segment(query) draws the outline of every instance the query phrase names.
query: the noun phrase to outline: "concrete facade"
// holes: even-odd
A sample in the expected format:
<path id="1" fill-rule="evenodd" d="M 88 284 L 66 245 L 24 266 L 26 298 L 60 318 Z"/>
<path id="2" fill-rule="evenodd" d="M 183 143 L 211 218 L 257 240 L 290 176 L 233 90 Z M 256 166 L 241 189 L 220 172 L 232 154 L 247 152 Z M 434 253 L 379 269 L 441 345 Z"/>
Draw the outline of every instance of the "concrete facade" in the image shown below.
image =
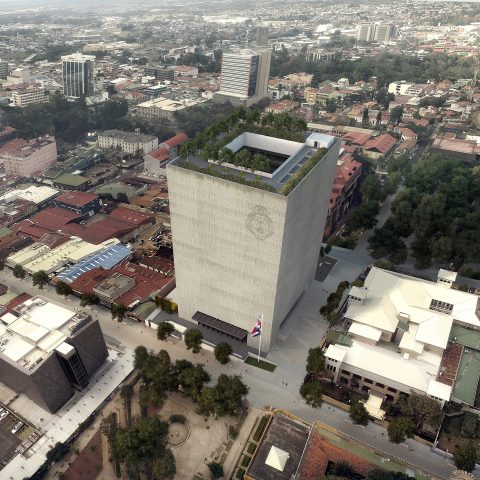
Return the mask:
<path id="1" fill-rule="evenodd" d="M 329 199 L 339 152 L 338 140 L 288 196 L 277 194 L 183 168 L 172 163 L 167 166 L 176 278 L 175 298 L 179 306 L 179 316 L 190 321 L 196 312 L 200 312 L 250 332 L 259 316 L 264 315 L 261 352 L 267 353 L 276 337 L 282 322 L 313 279 L 322 239 Z M 248 336 L 248 346 L 258 348 L 258 339 Z"/>

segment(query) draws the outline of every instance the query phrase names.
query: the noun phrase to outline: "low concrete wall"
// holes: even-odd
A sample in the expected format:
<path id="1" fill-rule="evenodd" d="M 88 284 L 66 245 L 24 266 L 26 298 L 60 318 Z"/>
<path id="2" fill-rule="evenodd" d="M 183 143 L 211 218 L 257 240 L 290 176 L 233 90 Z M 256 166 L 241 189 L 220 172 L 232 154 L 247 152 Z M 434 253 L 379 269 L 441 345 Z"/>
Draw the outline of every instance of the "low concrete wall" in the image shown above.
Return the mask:
<path id="1" fill-rule="evenodd" d="M 339 401 L 333 398 L 326 395 L 322 395 L 323 400 L 327 403 L 338 408 L 347 412 L 349 412 L 350 408 L 350 406 Z"/>

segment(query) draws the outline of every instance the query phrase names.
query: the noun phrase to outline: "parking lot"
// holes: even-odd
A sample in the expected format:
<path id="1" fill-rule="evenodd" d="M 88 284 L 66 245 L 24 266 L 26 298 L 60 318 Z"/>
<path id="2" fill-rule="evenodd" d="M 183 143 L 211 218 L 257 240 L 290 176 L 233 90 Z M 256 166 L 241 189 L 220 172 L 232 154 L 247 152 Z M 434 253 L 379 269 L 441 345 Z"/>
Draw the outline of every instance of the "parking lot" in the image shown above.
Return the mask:
<path id="1" fill-rule="evenodd" d="M 0 422 L 0 460 L 9 459 L 12 455 L 17 447 L 22 441 L 20 437 L 24 429 L 29 427 L 25 425 L 15 434 L 12 434 L 11 432 L 15 424 L 20 420 L 16 417 L 10 414 L 4 418 Z"/>

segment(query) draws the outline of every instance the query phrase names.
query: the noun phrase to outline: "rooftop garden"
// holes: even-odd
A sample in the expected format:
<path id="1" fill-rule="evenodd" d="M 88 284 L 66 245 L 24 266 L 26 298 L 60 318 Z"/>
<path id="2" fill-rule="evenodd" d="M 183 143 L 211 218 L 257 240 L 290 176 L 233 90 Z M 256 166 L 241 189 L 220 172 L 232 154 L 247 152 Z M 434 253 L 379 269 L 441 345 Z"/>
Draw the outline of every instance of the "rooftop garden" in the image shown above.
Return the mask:
<path id="1" fill-rule="evenodd" d="M 293 117 L 287 113 L 277 114 L 263 114 L 258 110 L 239 107 L 228 117 L 211 125 L 192 139 L 183 144 L 180 150 L 180 159 L 178 166 L 191 170 L 286 196 L 290 193 L 324 156 L 328 149 L 320 149 L 298 169 L 296 173 L 284 184 L 278 189 L 267 182 L 259 175 L 255 177 L 247 176 L 247 169 L 252 173 L 260 171 L 270 173 L 275 169 L 267 157 L 260 153 L 253 153 L 245 147 L 235 153 L 225 146 L 243 133 L 247 132 L 304 143 L 304 133 L 306 129 L 306 124 L 304 120 Z M 192 156 L 205 162 L 210 161 L 226 167 L 221 169 L 210 162 L 205 168 L 197 162 L 188 161 Z M 237 173 L 232 169 L 228 169 L 225 164 L 241 167 L 245 170 Z"/>

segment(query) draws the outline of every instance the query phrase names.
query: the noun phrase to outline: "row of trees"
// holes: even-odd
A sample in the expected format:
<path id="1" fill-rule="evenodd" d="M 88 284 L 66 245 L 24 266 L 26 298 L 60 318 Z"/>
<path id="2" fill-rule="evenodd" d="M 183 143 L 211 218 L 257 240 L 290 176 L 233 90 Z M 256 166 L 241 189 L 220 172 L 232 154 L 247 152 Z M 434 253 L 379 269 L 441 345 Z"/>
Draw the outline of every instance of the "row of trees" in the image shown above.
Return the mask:
<path id="1" fill-rule="evenodd" d="M 373 76 L 378 77 L 377 86 L 382 87 L 388 85 L 391 81 L 406 80 L 412 82 L 421 83 L 432 79 L 439 81 L 445 78 L 469 78 L 473 75 L 474 59 L 444 54 L 429 55 L 421 59 L 406 55 L 386 52 L 370 57 L 363 57 L 357 60 L 343 59 L 338 56 L 330 60 L 319 62 L 305 60 L 305 54 L 289 55 L 287 49 L 274 55 L 272 59 L 271 74 L 275 76 L 284 76 L 297 72 L 304 72 L 313 74 L 312 86 L 317 86 L 321 82 L 327 80 L 337 80 L 342 77 L 348 78 L 351 83 L 361 80 L 368 81 Z"/>
<path id="2" fill-rule="evenodd" d="M 458 161 L 444 158 L 440 155 L 434 154 L 403 171 L 405 188 L 398 192 L 392 204 L 391 216 L 382 228 L 375 231 L 370 241 L 373 256 L 379 258 L 387 255 L 393 263 L 400 263 L 406 259 L 407 249 L 404 239 L 412 235 L 411 252 L 418 268 L 428 268 L 434 260 L 441 264 L 453 263 L 454 268 L 458 269 L 466 262 L 476 262 L 480 256 L 480 246 L 476 239 L 480 234 L 480 214 L 475 207 L 475 201 L 480 192 L 478 180 L 480 169 L 466 165 Z"/>
<path id="3" fill-rule="evenodd" d="M 176 471 L 175 459 L 171 451 L 167 446 L 168 423 L 162 420 L 156 415 L 145 418 L 138 418 L 129 428 L 118 428 L 116 418 L 113 413 L 102 422 L 102 430 L 109 441 L 111 460 L 117 463 L 125 463 L 126 473 L 130 479 L 150 478 L 154 480 L 170 480 L 174 478 Z"/>
<path id="4" fill-rule="evenodd" d="M 126 100 L 109 100 L 98 106 L 89 108 L 83 100 L 76 102 L 69 102 L 59 92 L 55 92 L 47 103 L 30 105 L 24 108 L 3 108 L 6 124 L 17 129 L 20 136 L 28 139 L 47 134 L 53 134 L 57 138 L 67 142 L 76 142 L 90 130 L 114 128 L 122 127 L 121 119 L 125 118 L 128 111 L 128 106 Z"/>
<path id="5" fill-rule="evenodd" d="M 197 329 L 193 328 L 186 332 L 184 340 L 187 349 L 192 350 L 193 353 L 200 353 L 203 337 L 202 332 Z M 230 360 L 230 356 L 233 351 L 231 345 L 226 342 L 221 342 L 216 345 L 214 350 L 215 358 L 222 364 L 227 364 Z M 158 325 L 157 334 L 157 338 L 161 340 L 166 340 L 171 335 L 172 335 L 175 329 L 173 324 L 169 322 L 162 322 Z"/>
<path id="6" fill-rule="evenodd" d="M 168 352 L 162 350 L 157 354 L 150 353 L 144 346 L 136 347 L 134 364 L 141 374 L 146 386 L 146 390 L 149 400 L 156 405 L 161 404 L 169 391 L 180 391 L 186 396 L 190 397 L 197 405 L 197 413 L 206 416 L 212 415 L 221 416 L 238 414 L 242 407 L 245 398 L 248 392 L 248 388 L 242 381 L 240 375 L 230 376 L 223 374 L 218 377 L 216 385 L 207 387 L 211 379 L 203 364 L 194 364 L 186 360 L 178 360 L 172 364 Z"/>

